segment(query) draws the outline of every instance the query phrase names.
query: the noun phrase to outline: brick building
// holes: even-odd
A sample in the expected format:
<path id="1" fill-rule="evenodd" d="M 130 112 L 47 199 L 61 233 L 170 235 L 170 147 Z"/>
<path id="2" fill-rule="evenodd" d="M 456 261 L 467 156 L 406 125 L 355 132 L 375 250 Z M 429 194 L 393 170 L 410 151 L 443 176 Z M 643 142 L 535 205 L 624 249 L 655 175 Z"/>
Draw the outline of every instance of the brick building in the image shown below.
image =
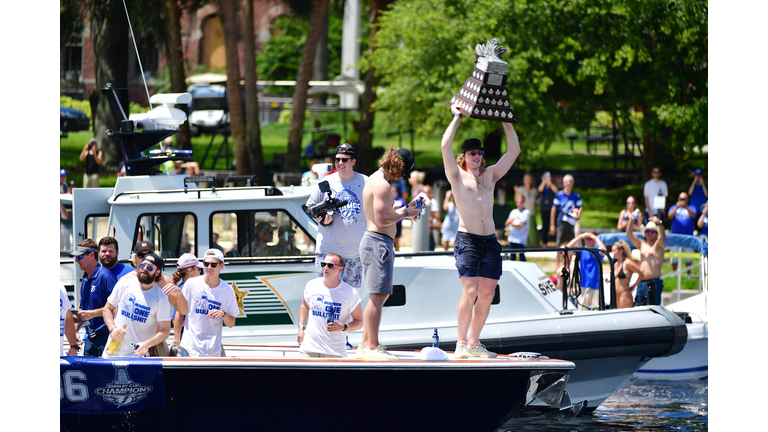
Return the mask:
<path id="1" fill-rule="evenodd" d="M 226 67 L 223 29 L 217 6 L 207 5 L 192 14 L 184 12 L 181 19 L 183 53 L 188 66 L 187 72 L 203 64 L 210 70 L 222 70 Z M 61 93 L 77 99 L 87 100 L 89 91 L 96 88 L 93 48 L 89 23 L 86 16 L 82 37 L 73 39 L 61 49 Z M 270 38 L 272 25 L 277 17 L 290 14 L 288 10 L 279 0 L 253 0 L 255 41 L 257 50 Z M 147 83 L 152 94 L 152 87 L 159 71 L 167 65 L 163 51 L 155 41 L 138 41 L 142 66 L 147 77 Z M 129 58 L 128 78 L 129 86 L 129 100 L 148 107 L 148 103 L 133 43 L 126 48 Z M 243 40 L 238 43 L 240 75 L 244 77 L 243 52 Z M 239 11 L 237 20 L 242 23 L 243 15 Z M 242 26 L 237 30 L 242 40 Z M 97 83 L 101 87 L 107 83 Z"/>

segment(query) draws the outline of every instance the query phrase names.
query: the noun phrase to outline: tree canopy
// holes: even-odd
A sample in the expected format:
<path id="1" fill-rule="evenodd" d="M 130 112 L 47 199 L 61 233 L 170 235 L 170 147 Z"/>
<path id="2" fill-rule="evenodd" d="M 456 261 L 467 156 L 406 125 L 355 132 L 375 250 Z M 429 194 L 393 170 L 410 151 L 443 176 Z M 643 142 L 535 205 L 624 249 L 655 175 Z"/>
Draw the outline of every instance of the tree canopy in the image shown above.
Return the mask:
<path id="1" fill-rule="evenodd" d="M 507 83 L 513 108 L 519 122 L 516 129 L 523 145 L 523 160 L 535 160 L 542 156 L 549 145 L 569 127 L 586 129 L 598 110 L 606 110 L 627 124 L 631 111 L 642 111 L 644 165 L 647 170 L 661 158 L 684 159 L 696 147 L 707 144 L 707 2 L 659 0 L 529 0 L 525 1 L 473 0 L 414 0 L 396 2 L 380 19 L 376 50 L 370 51 L 361 70 L 375 66 L 382 87 L 375 107 L 384 126 L 412 129 L 423 135 L 443 129 L 450 120 L 446 103 L 472 73 L 475 46 L 496 37 L 509 52 L 503 58 L 509 65 Z M 500 127 L 496 122 L 470 121 L 458 134 L 482 136 Z"/>

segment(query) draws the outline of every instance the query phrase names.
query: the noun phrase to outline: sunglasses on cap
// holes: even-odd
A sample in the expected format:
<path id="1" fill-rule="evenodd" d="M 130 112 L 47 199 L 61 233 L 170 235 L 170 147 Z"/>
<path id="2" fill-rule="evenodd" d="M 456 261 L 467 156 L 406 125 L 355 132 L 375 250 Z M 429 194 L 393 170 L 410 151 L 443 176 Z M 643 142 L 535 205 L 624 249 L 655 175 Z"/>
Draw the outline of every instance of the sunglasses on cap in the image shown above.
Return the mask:
<path id="1" fill-rule="evenodd" d="M 219 264 L 220 263 L 204 262 L 203 263 L 204 267 L 209 267 L 216 268 Z"/>
<path id="2" fill-rule="evenodd" d="M 155 269 L 154 265 L 142 263 L 139 266 L 139 268 L 143 270 L 145 269 L 150 272 L 154 271 Z"/>
<path id="3" fill-rule="evenodd" d="M 336 264 L 331 263 L 321 262 L 320 264 L 322 268 L 328 267 L 329 269 L 333 269 L 335 265 Z"/>
<path id="4" fill-rule="evenodd" d="M 345 163 L 349 162 L 352 158 L 338 158 L 338 157 L 334 160 L 338 163 Z"/>
<path id="5" fill-rule="evenodd" d="M 472 150 L 468 152 L 471 156 L 475 156 L 477 155 L 482 156 L 484 155 L 484 151 L 480 150 L 476 151 L 477 150 Z"/>

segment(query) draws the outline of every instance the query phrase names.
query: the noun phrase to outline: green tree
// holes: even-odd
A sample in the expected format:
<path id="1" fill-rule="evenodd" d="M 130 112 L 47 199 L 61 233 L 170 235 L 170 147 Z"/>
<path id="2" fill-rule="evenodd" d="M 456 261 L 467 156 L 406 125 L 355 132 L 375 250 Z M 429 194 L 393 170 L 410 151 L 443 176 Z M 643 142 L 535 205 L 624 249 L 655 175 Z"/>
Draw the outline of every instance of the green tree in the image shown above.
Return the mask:
<path id="1" fill-rule="evenodd" d="M 549 144 L 571 126 L 583 129 L 594 119 L 596 110 L 606 110 L 626 124 L 635 109 L 642 111 L 644 172 L 663 161 L 679 164 L 697 147 L 707 143 L 707 2 L 652 0 L 641 2 L 629 0 L 530 0 L 523 2 L 488 0 L 467 1 L 415 0 L 408 2 L 398 2 L 381 18 L 375 51 L 370 51 L 365 64 L 375 68 L 384 87 L 375 105 L 376 110 L 387 112 L 382 125 L 414 130 L 423 135 L 443 129 L 450 119 L 445 104 L 471 74 L 475 45 L 497 36 L 509 52 L 504 60 L 509 64 L 507 85 L 519 124 L 517 131 L 522 143 L 521 165 L 525 167 L 542 158 Z M 484 135 L 500 127 L 496 122 L 470 121 L 457 140 L 470 135 Z"/>
<path id="2" fill-rule="evenodd" d="M 257 87 L 255 39 L 253 3 L 249 1 L 242 2 L 243 10 L 243 33 L 245 74 L 246 122 L 246 150 L 252 170 L 263 183 L 266 179 L 266 174 L 261 143 Z"/>
<path id="3" fill-rule="evenodd" d="M 243 103 L 240 87 L 240 82 L 237 25 L 235 4 L 234 0 L 220 0 L 219 8 L 221 15 L 225 41 L 226 61 L 227 89 L 232 145 L 238 175 L 247 175 L 253 173 L 246 145 Z"/>

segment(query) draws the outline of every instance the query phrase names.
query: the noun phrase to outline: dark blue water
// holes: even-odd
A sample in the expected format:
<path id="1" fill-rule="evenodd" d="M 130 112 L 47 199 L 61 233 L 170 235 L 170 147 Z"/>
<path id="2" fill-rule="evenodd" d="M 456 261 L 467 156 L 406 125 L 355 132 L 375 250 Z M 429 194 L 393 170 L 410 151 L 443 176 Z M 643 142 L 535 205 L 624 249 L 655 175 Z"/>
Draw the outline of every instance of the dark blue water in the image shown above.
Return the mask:
<path id="1" fill-rule="evenodd" d="M 637 381 L 631 386 L 613 393 L 603 404 L 591 414 L 567 420 L 541 420 L 521 418 L 512 419 L 503 425 L 497 432 L 505 431 L 551 431 L 555 432 L 612 431 L 708 431 L 708 379 L 685 381 Z"/>

